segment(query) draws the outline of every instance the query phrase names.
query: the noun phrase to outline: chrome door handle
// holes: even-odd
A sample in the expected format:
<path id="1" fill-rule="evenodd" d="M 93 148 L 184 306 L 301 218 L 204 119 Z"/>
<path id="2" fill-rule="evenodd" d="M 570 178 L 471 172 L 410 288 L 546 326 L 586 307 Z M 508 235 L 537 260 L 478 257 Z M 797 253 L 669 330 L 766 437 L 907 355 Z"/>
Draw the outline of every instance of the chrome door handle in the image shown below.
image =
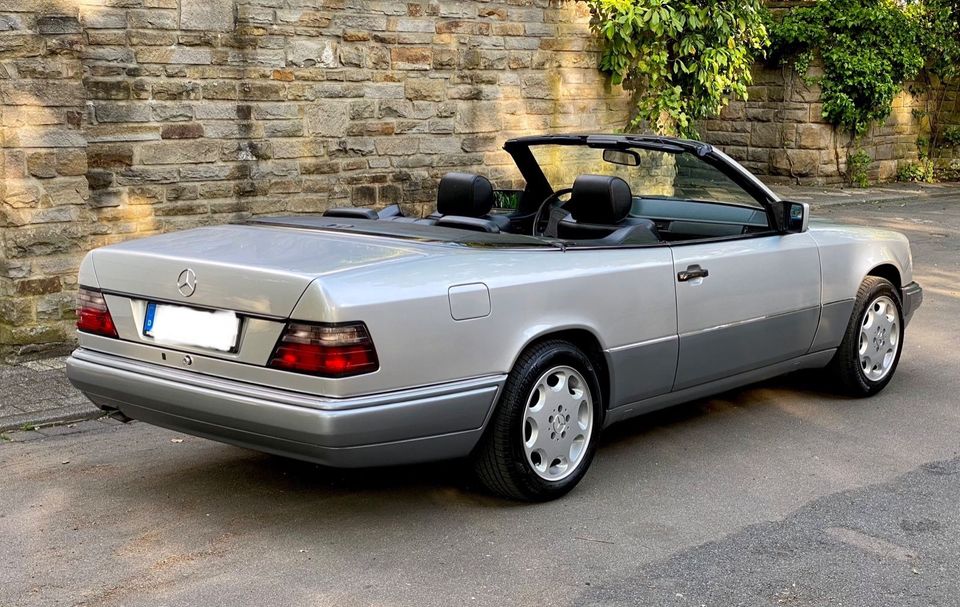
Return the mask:
<path id="1" fill-rule="evenodd" d="M 696 264 L 688 266 L 686 270 L 678 273 L 677 276 L 679 282 L 686 282 L 698 278 L 704 278 L 709 276 L 709 271 Z"/>

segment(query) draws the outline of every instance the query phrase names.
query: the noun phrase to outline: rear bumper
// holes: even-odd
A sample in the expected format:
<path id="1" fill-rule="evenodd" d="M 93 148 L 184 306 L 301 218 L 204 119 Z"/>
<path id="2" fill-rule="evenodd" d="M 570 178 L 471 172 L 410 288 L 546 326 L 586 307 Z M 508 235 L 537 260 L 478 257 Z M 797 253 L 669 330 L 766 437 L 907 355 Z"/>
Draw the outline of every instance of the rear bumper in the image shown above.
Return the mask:
<path id="1" fill-rule="evenodd" d="M 905 323 L 909 323 L 912 316 L 922 303 L 923 299 L 923 291 L 919 284 L 912 282 L 903 287 L 902 292 L 902 306 Z"/>
<path id="2" fill-rule="evenodd" d="M 337 467 L 359 467 L 402 464 L 467 456 L 479 439 L 506 377 L 498 375 L 365 397 L 331 399 L 173 369 L 80 348 L 66 361 L 69 380 L 99 407 L 106 410 L 118 410 L 130 418 L 219 441 Z"/>

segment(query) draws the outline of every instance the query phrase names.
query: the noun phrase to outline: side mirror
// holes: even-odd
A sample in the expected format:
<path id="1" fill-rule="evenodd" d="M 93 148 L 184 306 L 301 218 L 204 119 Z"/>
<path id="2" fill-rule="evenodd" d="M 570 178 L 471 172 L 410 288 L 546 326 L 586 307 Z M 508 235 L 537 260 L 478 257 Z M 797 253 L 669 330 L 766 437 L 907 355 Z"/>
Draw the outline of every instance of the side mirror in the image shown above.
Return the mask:
<path id="1" fill-rule="evenodd" d="M 782 225 L 784 233 L 801 233 L 807 231 L 809 226 L 810 208 L 810 204 L 788 201 L 781 201 L 782 209 Z"/>

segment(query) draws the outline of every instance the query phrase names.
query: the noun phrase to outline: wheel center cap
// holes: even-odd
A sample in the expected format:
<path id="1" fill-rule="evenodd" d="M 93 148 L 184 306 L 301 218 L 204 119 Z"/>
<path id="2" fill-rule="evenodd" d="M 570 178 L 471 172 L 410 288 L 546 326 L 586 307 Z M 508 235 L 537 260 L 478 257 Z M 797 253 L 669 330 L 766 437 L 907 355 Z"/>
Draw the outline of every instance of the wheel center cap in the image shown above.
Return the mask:
<path id="1" fill-rule="evenodd" d="M 553 429 L 555 433 L 559 434 L 563 432 L 566 428 L 565 418 L 564 418 L 563 414 L 558 413 L 554 418 L 553 424 Z"/>
<path id="2" fill-rule="evenodd" d="M 877 351 L 884 347 L 885 343 L 886 331 L 882 328 L 878 328 L 875 336 L 874 340 L 875 347 Z"/>

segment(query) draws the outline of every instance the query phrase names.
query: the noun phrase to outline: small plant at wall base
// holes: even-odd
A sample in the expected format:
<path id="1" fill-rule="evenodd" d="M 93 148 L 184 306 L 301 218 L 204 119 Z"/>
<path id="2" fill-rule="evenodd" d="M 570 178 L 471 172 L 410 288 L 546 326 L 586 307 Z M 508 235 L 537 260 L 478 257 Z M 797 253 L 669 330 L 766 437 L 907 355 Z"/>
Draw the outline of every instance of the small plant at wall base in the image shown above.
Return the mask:
<path id="1" fill-rule="evenodd" d="M 918 149 L 918 161 L 899 164 L 896 177 L 897 181 L 904 182 L 914 182 L 933 183 L 935 180 L 935 164 L 929 157 L 930 142 L 928 138 L 922 136 L 917 138 L 916 144 Z M 926 113 L 922 111 L 918 117 L 918 110 L 913 110 L 914 118 L 922 121 Z"/>
<path id="2" fill-rule="evenodd" d="M 594 16 L 591 23 L 600 40 L 602 51 L 600 69 L 611 75 L 614 84 L 623 84 L 635 90 L 637 99 L 636 116 L 631 125 L 633 129 L 647 128 L 662 134 L 696 137 L 695 121 L 718 115 L 733 97 L 746 99 L 753 63 L 769 43 L 765 22 L 765 10 L 760 0 L 746 0 L 734 2 L 667 0 L 586 0 Z"/>
<path id="3" fill-rule="evenodd" d="M 868 170 L 872 160 L 869 154 L 862 149 L 858 149 L 847 157 L 847 173 L 850 183 L 856 187 L 865 188 L 870 185 Z"/>
<path id="4" fill-rule="evenodd" d="M 934 176 L 934 166 L 932 161 L 927 159 L 922 159 L 918 162 L 909 162 L 898 167 L 897 176 L 897 181 L 906 182 L 914 182 L 931 183 L 935 181 Z"/>
<path id="5" fill-rule="evenodd" d="M 930 181 L 960 181 L 960 141 L 960 126 L 948 127 L 941 127 L 938 121 L 930 120 L 930 129 L 939 135 L 934 141 L 925 145 L 918 144 L 921 154 L 921 160 L 926 162 L 929 171 Z M 960 89 L 960 81 L 956 85 Z"/>

